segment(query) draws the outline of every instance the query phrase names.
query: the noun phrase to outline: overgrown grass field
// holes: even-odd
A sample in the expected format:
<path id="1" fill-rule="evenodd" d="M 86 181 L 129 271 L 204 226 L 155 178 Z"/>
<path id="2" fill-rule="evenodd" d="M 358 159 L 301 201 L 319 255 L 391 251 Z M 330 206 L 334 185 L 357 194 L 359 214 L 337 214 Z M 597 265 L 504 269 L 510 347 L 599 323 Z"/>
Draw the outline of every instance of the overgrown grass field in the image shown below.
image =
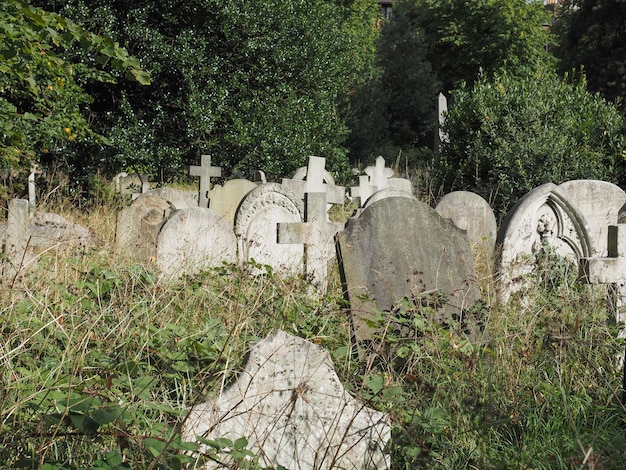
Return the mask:
<path id="1" fill-rule="evenodd" d="M 608 312 L 603 289 L 579 284 L 574 273 L 561 263 L 549 263 L 536 277 L 528 293 L 504 306 L 495 305 L 495 285 L 489 262 L 481 251 L 476 253 L 484 306 L 472 315 L 480 321 L 468 336 L 466 324 L 434 324 L 430 304 L 409 299 L 392 312 L 380 312 L 381 333 L 366 362 L 361 360 L 350 334 L 348 306 L 343 299 L 337 269 L 332 270 L 327 294 L 312 296 L 304 279 L 284 279 L 265 269 L 266 275 L 251 275 L 247 267 L 226 266 L 164 285 L 150 267 L 133 264 L 113 248 L 117 206 L 109 201 L 79 210 L 59 201 L 48 208 L 92 229 L 99 239 L 97 247 L 84 256 L 70 256 L 50 251 L 41 256 L 36 271 L 24 279 L 4 280 L 0 288 L 0 467 L 5 468 L 75 469 L 165 469 L 192 468 L 198 461 L 232 455 L 240 468 L 261 468 L 247 450 L 245 440 L 213 442 L 211 450 L 200 456 L 196 446 L 180 441 L 180 428 L 189 407 L 217 394 L 232 370 L 240 369 L 249 344 L 278 328 L 326 347 L 347 390 L 392 417 L 393 438 L 389 445 L 393 469 L 435 468 L 440 469 L 597 469 L 626 468 L 626 410 L 621 402 L 623 342 Z"/>

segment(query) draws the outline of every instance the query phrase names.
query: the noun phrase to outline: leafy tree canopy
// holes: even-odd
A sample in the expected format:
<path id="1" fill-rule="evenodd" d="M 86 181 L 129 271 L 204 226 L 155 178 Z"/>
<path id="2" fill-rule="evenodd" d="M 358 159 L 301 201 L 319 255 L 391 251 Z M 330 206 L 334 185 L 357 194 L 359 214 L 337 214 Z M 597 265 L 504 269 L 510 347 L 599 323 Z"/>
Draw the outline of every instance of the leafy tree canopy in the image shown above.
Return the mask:
<path id="1" fill-rule="evenodd" d="M 586 0 L 570 2 L 559 17 L 557 24 L 560 40 L 557 54 L 561 60 L 561 70 L 566 71 L 583 67 L 587 76 L 589 90 L 600 92 L 606 99 L 613 101 L 620 100 L 619 105 L 623 107 L 626 102 L 626 35 L 624 30 L 626 23 L 626 0 Z"/>
<path id="2" fill-rule="evenodd" d="M 429 46 L 428 58 L 443 85 L 443 91 L 449 91 L 462 82 L 473 83 L 481 71 L 488 75 L 506 70 L 511 71 L 536 68 L 536 65 L 551 61 L 551 57 L 546 51 L 547 45 L 551 43 L 551 38 L 545 26 L 548 22 L 549 16 L 545 10 L 541 1 L 513 0 L 399 0 L 396 10 L 400 10 L 412 21 L 414 28 L 424 31 L 426 42 Z"/>
<path id="3" fill-rule="evenodd" d="M 361 46 L 369 43 L 360 30 L 346 28 L 362 10 L 353 6 L 361 2 L 330 2 L 326 0 L 250 0 L 235 2 L 228 0 L 163 0 L 140 2 L 67 0 L 62 2 L 51 0 L 45 4 L 82 24 L 106 34 L 113 34 L 140 59 L 152 76 L 152 87 L 144 88 L 125 83 L 92 89 L 96 101 L 91 108 L 93 119 L 103 131 L 109 129 L 112 148 L 92 146 L 79 152 L 92 158 L 79 164 L 85 169 L 103 168 L 113 172 L 125 168 L 164 173 L 165 177 L 178 173 L 183 166 L 196 162 L 201 154 L 210 153 L 226 175 L 261 168 L 271 175 L 282 176 L 303 165 L 308 154 L 325 156 L 331 169 L 338 170 L 347 168 L 343 144 L 347 131 L 340 114 L 338 104 L 350 86 L 357 82 L 358 72 L 367 58 Z"/>
<path id="4" fill-rule="evenodd" d="M 455 104 L 446 117 L 446 130 L 449 135 L 449 142 L 443 144 L 434 166 L 435 189 L 445 193 L 455 190 L 468 190 L 478 193 L 491 202 L 494 209 L 502 215 L 522 196 L 531 189 L 547 182 L 558 184 L 567 180 L 591 178 L 624 184 L 624 171 L 625 121 L 617 109 L 598 95 L 592 95 L 586 89 L 585 79 L 570 83 L 561 79 L 552 71 L 540 71 L 522 77 L 505 74 L 480 78 L 473 87 L 462 87 L 453 93 Z"/>
<path id="5" fill-rule="evenodd" d="M 26 167 L 48 152 L 61 151 L 71 142 L 98 138 L 88 121 L 81 112 L 81 106 L 90 102 L 91 98 L 85 89 L 85 84 L 90 81 L 114 83 L 116 78 L 101 67 L 107 63 L 141 84 L 149 84 L 149 76 L 140 67 L 138 61 L 111 39 L 93 34 L 62 16 L 33 7 L 19 0 L 3 1 L 0 10 L 0 168 L 15 169 Z M 77 47 L 92 55 L 96 61 L 93 66 L 69 60 L 64 57 L 64 51 L 72 46 Z"/>

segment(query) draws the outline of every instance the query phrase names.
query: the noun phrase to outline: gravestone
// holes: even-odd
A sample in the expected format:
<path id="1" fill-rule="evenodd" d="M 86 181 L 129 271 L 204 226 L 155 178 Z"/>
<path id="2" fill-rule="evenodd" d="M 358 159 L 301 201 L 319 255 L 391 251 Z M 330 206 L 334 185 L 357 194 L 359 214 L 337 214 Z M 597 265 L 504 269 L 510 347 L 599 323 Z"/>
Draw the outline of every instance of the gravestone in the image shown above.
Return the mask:
<path id="1" fill-rule="evenodd" d="M 167 187 L 163 187 L 161 188 L 152 189 L 149 191 L 140 195 L 135 199 L 141 199 L 153 197 L 158 197 L 167 201 L 175 209 L 189 208 L 198 206 L 197 193 L 193 192 L 183 191 L 178 189 Z"/>
<path id="2" fill-rule="evenodd" d="M 118 212 L 116 228 L 116 247 L 119 252 L 127 254 L 134 261 L 140 263 L 150 263 L 156 260 L 158 233 L 175 208 L 168 200 L 156 195 L 147 196 L 147 194 L 134 200 L 132 204 Z"/>
<path id="3" fill-rule="evenodd" d="M 448 111 L 448 105 L 446 96 L 442 93 L 439 93 L 437 100 L 437 120 L 436 124 L 435 147 L 435 152 L 438 152 L 441 146 L 441 143 L 449 143 L 449 136 L 444 130 L 445 120 L 446 116 L 445 116 Z"/>
<path id="4" fill-rule="evenodd" d="M 597 180 L 574 180 L 563 183 L 558 186 L 559 191 L 563 193 L 571 204 L 576 207 L 585 220 L 591 246 L 592 256 L 601 257 L 607 257 L 607 246 L 608 226 L 618 224 L 620 211 L 626 203 L 626 193 L 619 187 L 611 183 Z"/>
<path id="5" fill-rule="evenodd" d="M 3 271 L 3 275 L 10 277 L 17 275 L 22 269 L 28 266 L 36 259 L 28 249 L 30 239 L 29 218 L 29 201 L 21 199 L 14 199 L 9 201 L 8 206 L 8 213 L 3 250 L 8 262 L 8 264 Z"/>
<path id="6" fill-rule="evenodd" d="M 174 211 L 167 220 L 159 232 L 157 241 L 156 264 L 166 280 L 178 277 L 184 274 L 193 275 L 210 268 L 220 266 L 225 262 L 230 263 L 236 262 L 237 250 L 237 241 L 232 228 L 225 219 L 215 212 L 207 208 L 197 207 Z"/>
<path id="7" fill-rule="evenodd" d="M 467 232 L 470 243 L 487 248 L 492 254 L 497 234 L 497 225 L 495 216 L 493 211 L 485 199 L 477 194 L 466 191 L 456 191 L 443 196 L 434 209 L 443 217 L 451 219 L 456 226 Z"/>
<path id="8" fill-rule="evenodd" d="M 552 183 L 547 183 L 532 190 L 519 200 L 507 214 L 498 233 L 496 243 L 499 257 L 496 263 L 496 271 L 498 279 L 498 297 L 501 302 L 506 302 L 512 293 L 519 291 L 527 286 L 528 275 L 535 271 L 537 256 L 546 244 L 558 255 L 578 265 L 579 259 L 592 256 L 592 245 L 586 227 L 586 220 L 577 208 L 571 202 L 568 196 Z"/>
<path id="9" fill-rule="evenodd" d="M 376 166 L 370 166 L 365 169 L 366 175 L 359 176 L 359 186 L 350 188 L 351 198 L 359 198 L 359 206 L 364 207 L 369 199 L 373 194 L 383 190 L 403 191 L 412 196 L 413 190 L 411 181 L 403 178 L 393 178 L 394 171 L 390 168 L 385 168 L 385 159 L 380 155 L 376 160 Z M 380 193 L 377 198 L 381 198 L 391 193 Z"/>
<path id="10" fill-rule="evenodd" d="M 122 172 L 114 177 L 114 185 L 116 193 L 124 195 L 133 195 L 133 197 L 148 192 L 151 188 L 150 175 L 144 174 L 129 174 L 125 172 Z"/>
<path id="11" fill-rule="evenodd" d="M 329 221 L 327 210 L 327 204 L 326 193 L 309 192 L 305 194 L 304 222 L 278 223 L 278 243 L 283 244 L 304 244 L 304 273 L 306 278 L 323 291 L 325 292 L 328 268 L 328 263 L 335 257 L 334 236 L 341 228 L 343 224 Z"/>
<path id="12" fill-rule="evenodd" d="M 336 185 L 332 176 L 325 168 L 325 158 L 322 157 L 310 156 L 308 162 L 308 166 L 300 168 L 296 172 L 291 179 L 283 179 L 282 184 L 303 200 L 306 193 L 312 192 L 319 193 L 323 192 L 327 194 L 327 201 L 330 208 L 330 204 L 344 204 L 345 200 L 345 188 Z"/>
<path id="13" fill-rule="evenodd" d="M 299 197 L 280 184 L 276 183 L 268 183 L 258 186 L 244 197 L 236 212 L 235 221 L 235 231 L 238 241 L 240 259 L 243 263 L 253 260 L 257 263 L 270 266 L 278 273 L 295 275 L 303 272 L 304 252 L 303 245 L 278 245 L 278 223 L 295 223 L 303 221 L 304 211 L 303 204 Z"/>
<path id="14" fill-rule="evenodd" d="M 221 177 L 221 168 L 211 166 L 211 155 L 201 155 L 201 162 L 200 166 L 190 166 L 189 174 L 192 176 L 196 176 L 200 177 L 198 203 L 199 207 L 205 208 L 209 208 L 209 203 L 210 179 L 212 177 Z"/>
<path id="15" fill-rule="evenodd" d="M 245 179 L 235 179 L 225 182 L 223 186 L 215 184 L 209 193 L 209 208 L 215 211 L 221 215 L 233 226 L 235 225 L 235 216 L 237 208 L 243 199 L 247 194 L 259 185 Z"/>
<path id="16" fill-rule="evenodd" d="M 414 199 L 405 197 L 392 197 L 379 200 L 366 207 L 358 217 L 349 219 L 344 230 L 337 234 L 337 247 L 345 293 L 350 303 L 355 334 L 358 340 L 370 339 L 372 331 L 363 320 L 370 318 L 377 312 L 391 310 L 401 299 L 415 297 L 425 293 L 440 292 L 449 297 L 446 305 L 438 311 L 436 319 L 447 321 L 453 316 L 462 316 L 464 310 L 473 306 L 480 298 L 472 253 L 466 233 L 458 228 L 448 219 L 443 218 L 427 205 Z"/>
<path id="17" fill-rule="evenodd" d="M 327 351 L 308 341 L 277 331 L 251 347 L 245 368 L 214 400 L 192 407 L 182 432 L 182 441 L 195 441 L 197 435 L 207 439 L 222 437 L 235 441 L 243 436 L 248 439 L 248 448 L 259 458 L 260 467 L 283 468 L 292 470 L 361 469 L 366 470 L 387 469 L 391 465 L 384 449 L 391 435 L 387 416 L 360 403 L 345 390 L 339 381 Z M 204 469 L 228 467 L 234 463 L 225 455 L 220 463 L 206 462 Z"/>

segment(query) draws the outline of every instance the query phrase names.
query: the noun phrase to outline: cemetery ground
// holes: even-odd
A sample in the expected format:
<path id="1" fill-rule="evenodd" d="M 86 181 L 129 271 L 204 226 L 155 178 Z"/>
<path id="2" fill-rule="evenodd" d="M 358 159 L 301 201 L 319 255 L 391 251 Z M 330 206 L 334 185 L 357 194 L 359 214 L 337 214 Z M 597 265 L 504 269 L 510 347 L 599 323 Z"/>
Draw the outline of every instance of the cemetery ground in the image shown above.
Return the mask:
<path id="1" fill-rule="evenodd" d="M 337 269 L 331 268 L 327 293 L 316 297 L 303 279 L 280 277 L 267 267 L 225 265 L 164 285 L 152 271 L 114 252 L 116 212 L 124 205 L 111 196 L 85 210 L 75 210 L 65 201 L 48 202 L 51 210 L 97 233 L 97 246 L 84 255 L 62 256 L 51 250 L 41 255 L 36 270 L 25 278 L 0 284 L 0 467 L 55 469 L 178 469 L 205 460 L 222 460 L 228 453 L 240 468 L 261 468 L 247 446 L 246 435 L 237 440 L 218 439 L 206 442 L 208 450 L 199 456 L 197 444 L 181 442 L 181 426 L 190 407 L 217 395 L 243 365 L 250 342 L 260 340 L 276 329 L 311 340 L 329 351 L 340 379 L 352 395 L 391 416 L 392 438 L 388 446 L 392 468 L 503 469 L 575 468 L 604 469 L 626 467 L 626 410 L 621 402 L 623 342 L 607 311 L 604 287 L 578 284 L 576 271 L 561 259 L 548 257 L 523 299 L 512 298 L 506 306 L 497 305 L 490 263 L 480 251 L 476 255 L 484 306 L 473 314 L 479 325 L 469 335 L 467 322 L 433 323 L 432 305 L 444 300 L 433 296 L 409 299 L 390 312 L 381 312 L 372 321 L 380 328 L 368 354 L 360 354 L 352 339 Z"/>

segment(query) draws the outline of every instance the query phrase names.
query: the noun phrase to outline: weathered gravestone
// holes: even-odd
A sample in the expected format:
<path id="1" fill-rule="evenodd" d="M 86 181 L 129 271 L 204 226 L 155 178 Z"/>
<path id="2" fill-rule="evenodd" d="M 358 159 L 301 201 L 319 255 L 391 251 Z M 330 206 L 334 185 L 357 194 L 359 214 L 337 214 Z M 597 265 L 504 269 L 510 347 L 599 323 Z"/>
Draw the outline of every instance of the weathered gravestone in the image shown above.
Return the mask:
<path id="1" fill-rule="evenodd" d="M 209 439 L 223 437 L 234 441 L 244 436 L 249 442 L 248 448 L 258 456 L 261 467 L 282 468 L 293 470 L 358 469 L 388 469 L 390 463 L 384 449 L 390 437 L 388 418 L 385 414 L 368 408 L 349 395 L 339 381 L 328 353 L 322 347 L 278 330 L 252 347 L 245 368 L 236 378 L 216 399 L 192 408 L 183 428 L 182 441 L 195 441 L 197 435 Z M 225 455 L 221 464 L 208 462 L 204 468 L 221 468 L 233 464 Z"/>
<path id="2" fill-rule="evenodd" d="M 14 199 L 9 202 L 9 209 L 6 228 L 1 231 L 0 243 L 9 263 L 4 268 L 4 275 L 13 276 L 33 266 L 36 262 L 38 254 L 47 251 L 67 250 L 83 252 L 94 244 L 94 239 L 89 230 L 77 224 L 71 223 L 59 215 L 51 213 L 37 213 L 30 215 L 29 204 L 28 200 Z"/>
<path id="3" fill-rule="evenodd" d="M 360 207 L 365 206 L 370 197 L 375 193 L 385 190 L 393 190 L 391 192 L 402 191 L 412 195 L 413 193 L 411 181 L 401 178 L 393 178 L 394 171 L 390 168 L 385 167 L 385 159 L 380 155 L 376 160 L 375 166 L 368 166 L 365 170 L 366 175 L 359 176 L 359 186 L 350 188 L 350 193 L 352 198 L 358 198 Z M 379 199 L 391 193 L 386 192 L 378 195 Z"/>
<path id="4" fill-rule="evenodd" d="M 466 231 L 469 239 L 472 244 L 488 248 L 492 253 L 494 248 L 497 232 L 497 225 L 495 216 L 493 211 L 485 199 L 475 193 L 464 191 L 455 191 L 444 196 L 437 204 L 435 209 L 442 217 L 451 219 L 456 226 Z"/>
<path id="5" fill-rule="evenodd" d="M 279 245 L 278 240 L 278 223 L 302 223 L 304 214 L 303 204 L 299 197 L 283 186 L 277 183 L 266 183 L 258 186 L 246 195 L 237 209 L 235 220 L 235 232 L 237 236 L 239 249 L 239 258 L 244 263 L 253 260 L 257 263 L 270 266 L 276 272 L 286 274 L 300 274 L 303 270 L 304 248 L 302 244 L 286 245 Z"/>
<path id="6" fill-rule="evenodd" d="M 211 155 L 201 155 L 201 162 L 200 166 L 190 166 L 189 174 L 192 176 L 196 176 L 200 177 L 198 203 L 199 207 L 208 208 L 209 204 L 210 178 L 213 177 L 217 177 L 221 176 L 221 167 L 215 167 L 211 166 Z"/>
<path id="7" fill-rule="evenodd" d="M 215 211 L 221 215 L 233 226 L 235 225 L 235 217 L 237 209 L 244 198 L 247 194 L 259 186 L 255 183 L 244 179 L 236 179 L 225 182 L 223 186 L 215 184 L 209 192 L 209 208 Z"/>
<path id="8" fill-rule="evenodd" d="M 117 215 L 116 234 L 116 247 L 119 252 L 127 254 L 134 261 L 140 263 L 155 262 L 158 235 L 163 225 L 174 210 L 188 208 L 197 206 L 197 201 L 188 193 L 170 188 L 159 188 L 140 195 L 127 207 L 121 210 Z"/>
<path id="9" fill-rule="evenodd" d="M 150 181 L 150 175 L 144 174 L 129 174 L 125 172 L 122 172 L 115 176 L 113 182 L 116 193 L 124 195 L 132 195 L 136 197 L 140 194 L 146 193 L 151 189 L 152 185 Z"/>
<path id="10" fill-rule="evenodd" d="M 282 184 L 304 201 L 305 193 L 327 193 L 327 201 L 329 204 L 343 204 L 345 201 L 345 188 L 336 185 L 332 176 L 325 168 L 325 157 L 310 156 L 308 162 L 308 166 L 298 169 L 291 179 L 283 179 Z"/>
<path id="11" fill-rule="evenodd" d="M 548 247 L 552 252 L 578 265 L 579 259 L 592 256 L 592 244 L 586 227 L 587 223 L 580 211 L 573 205 L 568 196 L 552 183 L 547 183 L 532 190 L 519 200 L 507 214 L 499 231 L 496 243 L 499 256 L 495 266 L 499 284 L 498 295 L 500 302 L 506 302 L 512 293 L 519 291 L 527 286 L 528 276 L 536 271 L 537 255 Z"/>
<path id="12" fill-rule="evenodd" d="M 607 257 L 607 244 L 608 226 L 617 224 L 619 220 L 619 214 L 626 202 L 626 192 L 612 183 L 595 180 L 574 180 L 563 183 L 558 186 L 559 191 L 565 195 L 570 202 L 584 218 L 591 245 L 592 256 Z"/>
<path id="13" fill-rule="evenodd" d="M 174 211 L 167 220 L 159 232 L 157 241 L 156 264 L 166 280 L 180 276 L 184 274 L 192 275 L 209 268 L 220 266 L 225 262 L 230 263 L 236 262 L 237 248 L 237 241 L 232 228 L 225 219 L 215 212 L 207 208 L 197 207 Z"/>
<path id="14" fill-rule="evenodd" d="M 356 338 L 360 340 L 371 339 L 371 329 L 361 320 L 371 318 L 376 312 L 389 311 L 401 300 L 424 294 L 439 292 L 448 297 L 445 306 L 439 310 L 436 319 L 445 320 L 457 315 L 462 318 L 463 311 L 473 306 L 480 298 L 471 248 L 466 233 L 458 228 L 448 219 L 443 218 L 427 205 L 414 199 L 403 197 L 393 197 L 380 200 L 367 206 L 358 217 L 349 220 L 345 229 L 337 234 L 337 246 L 345 292 L 350 303 Z"/>

